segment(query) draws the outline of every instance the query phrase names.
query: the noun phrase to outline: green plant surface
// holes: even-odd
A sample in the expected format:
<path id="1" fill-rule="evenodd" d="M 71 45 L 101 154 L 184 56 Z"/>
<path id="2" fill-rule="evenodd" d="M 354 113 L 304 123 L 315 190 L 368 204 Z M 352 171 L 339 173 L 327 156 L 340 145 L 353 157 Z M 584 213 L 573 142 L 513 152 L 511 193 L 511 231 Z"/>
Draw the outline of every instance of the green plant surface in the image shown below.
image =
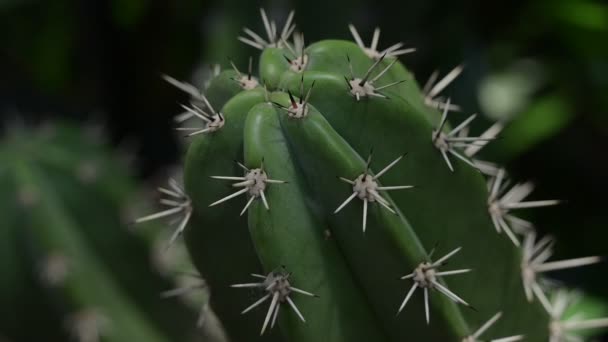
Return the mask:
<path id="1" fill-rule="evenodd" d="M 539 272 L 533 276 L 541 278 L 543 262 L 530 255 L 529 237 L 523 250 L 520 236 L 533 237 L 533 228 L 500 227 L 496 215 L 506 215 L 510 208 L 497 214 L 493 196 L 508 201 L 498 175 L 492 193 L 484 176 L 462 150 L 485 139 L 466 135 L 472 117 L 461 123 L 446 123 L 449 114 L 427 106 L 427 99 L 409 71 L 393 57 L 375 57 L 352 42 L 332 40 L 316 42 L 295 55 L 285 41 L 269 37 L 262 50 L 258 68 L 263 88 L 237 90 L 234 79 L 220 75 L 203 94 L 193 99 L 208 105 L 201 109 L 210 125 L 193 138 L 185 161 L 185 188 L 192 201 L 193 218 L 185 233 L 186 243 L 194 262 L 212 287 L 211 303 L 232 340 L 345 341 L 387 340 L 477 341 L 477 334 L 488 320 L 492 328 L 484 335 L 536 341 L 561 339 L 549 328 L 548 297 L 534 277 L 535 295 L 528 299 L 522 285 L 522 273 Z M 517 193 L 512 209 L 526 208 L 527 186 L 515 186 Z M 592 257 L 554 265 L 554 270 L 595 263 L 600 259 Z M 294 59 L 307 57 L 304 72 L 292 68 Z M 223 127 L 208 129 L 220 116 L 226 119 Z M 531 207 L 554 205 L 558 201 L 530 202 Z M 533 271 L 527 262 L 540 262 L 539 271 Z M 448 109 L 451 100 L 438 99 Z M 280 332 L 273 329 L 277 315 Z M 552 251 L 537 247 L 549 257 Z"/>
<path id="2" fill-rule="evenodd" d="M 16 128 L 4 139 L 0 148 L 0 157 L 3 168 L 2 187 L 4 224 L 0 230 L 7 248 L 2 248 L 3 258 L 0 273 L 3 280 L 0 290 L 1 296 L 9 299 L 7 309 L 1 313 L 0 331 L 9 338 L 17 340 L 40 340 L 51 341 L 103 339 L 109 341 L 152 341 L 193 340 L 195 313 L 174 299 L 161 301 L 159 293 L 174 286 L 171 279 L 162 277 L 151 263 L 151 240 L 143 234 L 128 232 L 124 210 L 125 203 L 133 198 L 134 184 L 129 172 L 103 144 L 84 135 L 80 128 L 67 124 L 45 129 Z M 27 329 L 25 324 L 40 323 L 37 329 Z"/>
<path id="3" fill-rule="evenodd" d="M 230 304 L 221 301 L 222 292 L 213 294 L 218 304 L 213 306 L 217 311 L 232 310 L 228 319 L 219 313 L 230 334 L 231 321 L 235 318 L 241 332 L 243 319 L 252 323 L 251 330 L 244 333 L 255 336 L 265 312 L 248 317 L 237 315 L 248 302 L 234 297 L 238 294 L 228 286 L 244 281 L 243 277 L 252 272 L 259 273 L 259 266 L 248 265 L 259 257 L 266 273 L 284 264 L 293 275 L 294 286 L 310 284 L 309 291 L 327 293 L 332 299 L 302 298 L 298 301 L 312 316 L 304 326 L 296 325 L 297 315 L 281 325 L 289 340 L 323 339 L 330 330 L 316 322 L 333 321 L 313 306 L 325 307 L 323 300 L 341 301 L 338 295 L 325 289 L 326 283 L 341 283 L 336 270 L 324 277 L 321 270 L 307 266 L 321 256 L 339 266 L 357 291 L 354 295 L 363 297 L 360 308 L 367 302 L 374 317 L 362 326 L 352 314 L 343 314 L 342 318 L 352 328 L 380 329 L 391 340 L 403 339 L 413 335 L 428 338 L 453 339 L 468 334 L 467 322 L 474 327 L 502 308 L 506 313 L 496 331 L 513 334 L 519 332 L 535 338 L 542 338 L 547 320 L 539 306 L 526 304 L 519 280 L 518 251 L 506 240 L 494 232 L 486 208 L 487 191 L 482 176 L 464 163 L 455 163 L 456 172 L 451 173 L 430 140 L 433 128 L 428 118 L 436 114 L 431 110 L 419 111 L 403 98 L 372 98 L 357 102 L 349 93 L 341 72 L 349 68 L 345 57 L 336 73 L 321 70 L 336 70 L 331 61 L 325 64 L 310 59 L 318 70 L 304 72 L 305 90 L 315 81 L 309 115 L 301 120 L 292 119 L 265 102 L 261 93 L 254 107 L 243 92 L 228 102 L 223 111 L 227 125 L 219 131 L 195 140 L 189 151 L 186 167 L 186 189 L 193 198 L 195 217 L 205 217 L 204 225 L 195 220 L 186 238 L 195 262 L 204 264 L 204 260 L 217 260 L 219 254 L 202 256 L 211 252 L 202 241 L 211 241 L 221 247 L 223 241 L 233 247 L 222 268 L 236 271 L 235 278 L 219 280 L 214 288 L 223 286 L 229 294 Z M 474 305 L 477 311 L 459 309 L 447 297 L 431 296 L 433 328 L 425 327 L 421 297 L 415 297 L 401 316 L 395 317 L 399 304 L 409 287 L 406 282 L 395 280 L 410 271 L 427 258 L 427 250 L 436 243 L 445 248 L 463 247 L 461 255 L 450 264 L 457 268 L 474 268 L 473 273 L 449 279 L 450 288 Z M 349 194 L 345 185 L 335 178 L 341 176 L 352 179 L 365 169 L 364 155 L 374 146 L 374 165 L 385 165 L 406 151 L 410 154 L 383 177 L 385 184 L 413 184 L 418 187 L 412 191 L 394 192 L 387 196 L 400 213 L 396 216 L 378 206 L 370 207 L 367 233 L 361 234 L 361 205 L 357 202 L 336 216 L 332 212 Z M 224 183 L 206 178 L 212 175 L 241 176 L 234 160 L 245 160 L 248 167 L 259 167 L 262 156 L 270 176 L 280 179 L 271 170 L 287 177 L 288 185 L 272 185 L 267 197 L 270 207 L 275 203 L 280 208 L 266 211 L 257 200 L 250 206 L 249 223 L 237 215 L 246 203 L 243 199 L 212 207 L 208 205 L 227 194 L 228 186 Z M 263 64 L 261 77 L 276 87 L 276 74 L 282 67 L 281 85 L 295 93 L 299 91 L 302 75 L 286 70 L 286 61 L 276 58 L 278 65 Z M 364 72 L 372 63 L 354 44 L 329 41 L 315 44 L 317 50 L 333 51 L 344 45 L 350 46 L 349 55 L 354 70 Z M 311 234 L 310 225 L 317 225 L 315 238 L 293 237 L 298 228 L 293 222 L 301 223 L 303 232 Z M 309 222 L 289 216 L 295 205 L 304 206 L 299 212 L 312 214 Z M 341 253 L 331 253 L 324 238 L 326 229 Z M 288 243 L 294 238 L 298 241 L 307 241 L 304 255 Z M 272 96 L 271 100 L 289 106 L 285 93 Z M 217 240 L 218 230 L 228 230 L 229 240 Z M 253 256 L 251 246 L 242 247 L 241 240 L 251 244 L 252 239 L 258 257 Z M 332 335 L 332 340 L 350 340 L 351 335 Z M 201 265 L 201 271 L 207 278 L 217 276 Z M 423 99 L 417 91 L 411 98 Z M 234 252 L 248 255 L 239 257 Z"/>

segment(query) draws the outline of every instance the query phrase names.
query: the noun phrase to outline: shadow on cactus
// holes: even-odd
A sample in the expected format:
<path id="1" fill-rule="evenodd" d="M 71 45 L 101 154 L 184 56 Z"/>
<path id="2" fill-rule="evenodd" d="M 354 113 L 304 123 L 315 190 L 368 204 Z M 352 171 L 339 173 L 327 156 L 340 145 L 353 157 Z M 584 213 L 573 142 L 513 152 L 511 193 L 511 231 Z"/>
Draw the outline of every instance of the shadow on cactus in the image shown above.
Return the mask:
<path id="1" fill-rule="evenodd" d="M 261 10 L 266 38 L 247 28 L 241 41 L 261 51 L 257 79 L 234 68 L 221 72 L 202 90 L 166 76 L 169 82 L 193 96 L 185 114 L 180 115 L 180 130 L 191 130 L 192 140 L 185 161 L 184 181 L 191 212 L 184 239 L 195 264 L 212 289 L 211 304 L 233 341 L 512 341 L 571 341 L 608 326 L 608 319 L 598 319 L 603 310 L 572 312 L 560 285 L 545 278 L 547 272 L 598 263 L 599 256 L 549 262 L 554 241 L 548 236 L 537 241 L 533 224 L 516 216 L 520 209 L 558 205 L 558 201 L 525 201 L 533 187 L 526 183 L 509 187 L 504 170 L 492 163 L 473 159 L 476 153 L 500 133 L 500 122 L 476 137 L 468 132 L 475 115 L 462 122 L 450 122 L 450 113 L 461 108 L 439 94 L 463 71 L 459 66 L 438 82 L 434 76 L 422 91 L 412 75 L 396 58 L 414 51 L 398 43 L 380 51 L 378 29 L 367 47 L 353 26 L 349 27 L 356 43 L 336 40 L 321 41 L 305 46 L 303 36 L 295 32 L 292 12 L 280 32 Z"/>
<path id="2" fill-rule="evenodd" d="M 136 185 L 123 160 L 94 137 L 93 131 L 69 124 L 55 124 L 36 129 L 15 126 L 9 129 L 0 146 L 0 186 L 2 192 L 0 244 L 0 341 L 198 341 L 201 335 L 195 328 L 196 312 L 176 299 L 160 300 L 159 292 L 175 287 L 172 277 L 162 275 L 153 258 L 155 253 L 153 231 L 128 232 L 125 203 L 140 202 L 135 195 Z"/>

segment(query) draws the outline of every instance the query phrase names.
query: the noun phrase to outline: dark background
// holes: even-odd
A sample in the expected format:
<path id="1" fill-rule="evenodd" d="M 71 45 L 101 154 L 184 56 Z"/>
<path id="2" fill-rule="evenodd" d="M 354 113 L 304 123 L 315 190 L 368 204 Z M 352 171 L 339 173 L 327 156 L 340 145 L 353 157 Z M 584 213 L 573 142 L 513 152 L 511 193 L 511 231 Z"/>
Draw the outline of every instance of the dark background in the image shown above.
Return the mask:
<path id="1" fill-rule="evenodd" d="M 35 123 L 62 118 L 71 118 L 83 123 L 94 121 L 104 123 L 109 138 L 115 146 L 127 146 L 134 152 L 138 174 L 145 181 L 179 161 L 182 149 L 173 129 L 172 116 L 179 112 L 178 103 L 187 100 L 184 95 L 161 80 L 160 75 L 166 73 L 180 79 L 191 79 L 210 63 L 227 64 L 229 56 L 243 67 L 250 53 L 257 59 L 257 52 L 236 40 L 243 25 L 261 30 L 258 7 L 263 5 L 281 26 L 289 10 L 295 9 L 298 28 L 305 33 L 308 42 L 326 38 L 351 38 L 346 25 L 351 22 L 357 26 L 365 42 L 369 44 L 374 26 L 382 27 L 381 48 L 401 40 L 419 51 L 401 58 L 422 84 L 436 68 L 444 74 L 459 63 L 465 63 L 465 73 L 445 92 L 465 108 L 465 113 L 453 115 L 456 121 L 475 111 L 483 115 L 475 130 L 481 131 L 497 118 L 511 120 L 502 137 L 481 153 L 485 159 L 504 163 L 516 180 L 533 180 L 537 186 L 533 199 L 566 198 L 566 203 L 558 207 L 535 210 L 524 215 L 536 222 L 540 230 L 558 237 L 555 259 L 607 253 L 608 210 L 606 198 L 608 182 L 608 6 L 605 2 L 586 0 L 540 0 L 499 2 L 479 1 L 404 1 L 398 2 L 359 0 L 268 2 L 242 1 L 106 0 L 0 0 L 0 125 L 15 119 Z M 608 266 L 604 265 L 554 274 L 559 278 L 608 299 Z"/>

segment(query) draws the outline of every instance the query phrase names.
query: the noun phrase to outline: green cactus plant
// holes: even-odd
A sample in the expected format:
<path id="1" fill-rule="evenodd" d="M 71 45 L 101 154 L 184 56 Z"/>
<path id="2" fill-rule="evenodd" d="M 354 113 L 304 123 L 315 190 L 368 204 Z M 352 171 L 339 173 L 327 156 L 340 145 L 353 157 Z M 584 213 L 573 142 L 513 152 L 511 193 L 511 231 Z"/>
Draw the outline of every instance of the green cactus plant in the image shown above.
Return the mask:
<path id="1" fill-rule="evenodd" d="M 14 126 L 0 143 L 0 187 L 2 191 L 0 238 L 0 335 L 10 341 L 199 341 L 194 323 L 197 313 L 176 299 L 160 300 L 159 293 L 175 286 L 171 278 L 161 275 L 153 263 L 153 232 L 129 232 L 124 204 L 135 199 L 135 184 L 125 163 L 101 143 L 91 137 L 91 132 L 69 124 L 56 124 L 39 130 Z"/>
<path id="2" fill-rule="evenodd" d="M 531 184 L 519 184 L 508 190 L 504 183 L 505 172 L 492 164 L 472 159 L 478 150 L 495 137 L 503 125 L 498 124 L 476 138 L 468 133 L 473 116 L 449 128 L 448 113 L 460 108 L 438 94 L 462 71 L 458 67 L 437 83 L 433 79 L 422 91 L 411 74 L 396 58 L 412 51 L 399 43 L 379 52 L 379 29 L 367 48 L 354 27 L 349 27 L 357 43 L 337 40 L 320 41 L 304 47 L 303 37 L 295 34 L 294 43 L 288 42 L 295 29 L 290 16 L 280 34 L 262 10 L 266 39 L 247 29 L 240 40 L 262 51 L 259 60 L 259 85 L 244 89 L 239 69 L 222 71 L 203 93 L 190 85 L 165 76 L 169 82 L 193 96 L 188 111 L 203 126 L 182 126 L 193 138 L 185 159 L 184 183 L 189 215 L 181 229 L 193 261 L 211 287 L 211 304 L 233 341 L 479 341 L 480 335 L 502 337 L 492 341 L 569 341 L 574 330 L 607 327 L 608 319 L 558 321 L 565 310 L 563 298 L 552 304 L 553 290 L 541 275 L 546 272 L 597 263 L 599 256 L 547 263 L 554 242 L 546 236 L 536 243 L 533 224 L 514 215 L 513 210 L 554 205 L 559 201 L 524 201 L 531 191 Z M 489 188 L 482 173 L 492 176 Z"/>

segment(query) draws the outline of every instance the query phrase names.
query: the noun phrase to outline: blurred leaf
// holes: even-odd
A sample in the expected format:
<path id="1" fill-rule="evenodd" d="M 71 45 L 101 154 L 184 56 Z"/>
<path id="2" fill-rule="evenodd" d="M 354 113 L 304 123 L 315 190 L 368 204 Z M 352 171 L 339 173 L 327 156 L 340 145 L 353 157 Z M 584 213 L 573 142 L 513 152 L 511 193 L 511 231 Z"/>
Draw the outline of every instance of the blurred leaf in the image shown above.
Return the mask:
<path id="1" fill-rule="evenodd" d="M 506 127 L 501 136 L 493 145 L 492 148 L 498 160 L 507 161 L 514 158 L 543 141 L 552 137 L 565 128 L 570 121 L 574 116 L 572 111 L 567 101 L 561 96 L 554 94 L 540 98 L 532 104 Z"/>
<path id="2" fill-rule="evenodd" d="M 491 74 L 481 81 L 478 94 L 480 106 L 484 114 L 496 121 L 506 121 L 511 119 L 527 107 L 531 100 L 532 95 L 539 87 L 543 80 L 543 72 L 541 67 L 537 62 L 530 60 L 522 60 L 514 64 L 506 70 L 499 73 Z"/>

